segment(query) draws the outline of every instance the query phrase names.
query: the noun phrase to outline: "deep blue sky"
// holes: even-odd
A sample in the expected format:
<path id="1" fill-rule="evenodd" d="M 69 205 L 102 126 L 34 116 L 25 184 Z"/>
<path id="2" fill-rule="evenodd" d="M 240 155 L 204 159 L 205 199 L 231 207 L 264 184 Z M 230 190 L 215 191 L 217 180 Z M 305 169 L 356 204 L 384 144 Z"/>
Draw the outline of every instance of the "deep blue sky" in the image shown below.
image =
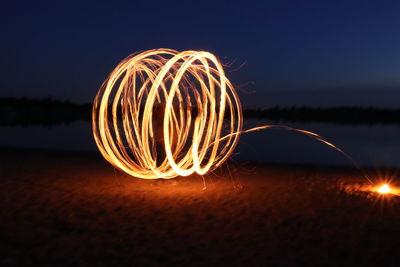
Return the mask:
<path id="1" fill-rule="evenodd" d="M 135 51 L 163 47 L 181 50 L 190 49 L 207 50 L 213 52 L 224 62 L 236 61 L 236 67 L 245 61 L 244 67 L 228 75 L 237 84 L 253 83 L 252 85 L 238 88 L 245 106 L 267 106 L 275 104 L 317 105 L 334 104 L 397 105 L 400 93 L 400 1 L 393 1 L 188 1 L 183 2 L 129 1 L 124 2 L 112 1 L 103 5 L 96 1 L 89 2 L 57 1 L 34 1 L 3 3 L 1 10 L 1 60 L 0 69 L 2 74 L 0 96 L 52 97 L 80 102 L 88 102 L 92 100 L 103 80 L 121 59 Z"/>

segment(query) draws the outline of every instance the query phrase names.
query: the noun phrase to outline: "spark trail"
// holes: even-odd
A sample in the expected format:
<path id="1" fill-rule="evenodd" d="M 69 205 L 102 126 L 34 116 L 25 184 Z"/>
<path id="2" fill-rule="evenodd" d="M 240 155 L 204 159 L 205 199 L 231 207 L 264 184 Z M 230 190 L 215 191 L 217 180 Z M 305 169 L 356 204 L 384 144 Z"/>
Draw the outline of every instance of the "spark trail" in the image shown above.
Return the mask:
<path id="1" fill-rule="evenodd" d="M 279 128 L 299 132 L 327 145 L 346 156 L 357 168 L 361 170 L 354 160 L 339 148 L 313 132 L 279 125 L 268 125 L 242 130 L 243 120 L 241 103 L 233 86 L 225 75 L 222 64 L 213 54 L 203 51 L 186 51 L 180 52 L 169 49 L 154 49 L 131 55 L 122 61 L 113 71 L 102 85 L 94 101 L 92 116 L 93 133 L 97 145 L 103 157 L 114 166 L 132 176 L 145 179 L 172 178 L 179 176 L 186 176 L 196 173 L 202 175 L 218 167 L 228 159 L 237 145 L 241 134 L 270 128 Z"/>

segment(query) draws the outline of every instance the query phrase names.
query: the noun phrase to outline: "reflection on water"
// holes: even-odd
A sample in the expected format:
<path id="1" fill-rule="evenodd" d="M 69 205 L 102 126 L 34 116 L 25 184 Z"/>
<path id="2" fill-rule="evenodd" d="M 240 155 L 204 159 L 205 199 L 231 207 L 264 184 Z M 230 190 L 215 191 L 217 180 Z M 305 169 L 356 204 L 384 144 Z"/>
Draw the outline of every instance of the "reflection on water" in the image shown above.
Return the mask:
<path id="1" fill-rule="evenodd" d="M 400 125 L 349 125 L 318 123 L 286 123 L 284 124 L 296 128 L 308 130 L 319 134 L 354 158 L 355 161 L 363 165 L 370 166 L 400 166 Z M 316 163 L 338 165 L 349 165 L 352 163 L 338 152 L 327 146 L 307 136 L 295 132 L 275 129 L 271 129 L 262 132 L 250 133 L 242 136 L 237 151 L 241 153 L 237 157 L 243 159 L 257 160 L 257 158 L 271 162 L 312 163 Z M 268 121 L 252 121 L 247 123 L 246 127 L 252 127 L 258 125 L 268 124 Z"/>
<path id="2" fill-rule="evenodd" d="M 345 151 L 359 163 L 365 166 L 400 166 L 400 125 L 346 125 L 315 123 L 284 123 L 289 126 L 316 132 Z M 267 162 L 312 163 L 339 165 L 347 165 L 351 164 L 345 157 L 331 148 L 306 136 L 293 132 L 280 129 L 271 129 L 242 135 L 233 158 L 237 160 L 253 160 Z M 0 146 L 40 148 L 86 151 L 97 151 L 92 135 L 90 122 L 79 121 L 68 125 L 61 125 L 50 127 L 37 126 L 21 127 L 0 127 L 1 137 Z M 269 124 L 268 121 L 249 120 L 245 124 L 245 128 Z"/>
<path id="3" fill-rule="evenodd" d="M 84 121 L 78 121 L 68 125 L 62 124 L 49 127 L 43 126 L 17 126 L 9 127 L 1 126 L 0 130 L 2 137 L 0 142 L 0 146 L 21 147 L 37 148 L 60 149 L 66 150 L 89 151 L 95 150 L 96 146 L 92 136 L 91 123 Z"/>

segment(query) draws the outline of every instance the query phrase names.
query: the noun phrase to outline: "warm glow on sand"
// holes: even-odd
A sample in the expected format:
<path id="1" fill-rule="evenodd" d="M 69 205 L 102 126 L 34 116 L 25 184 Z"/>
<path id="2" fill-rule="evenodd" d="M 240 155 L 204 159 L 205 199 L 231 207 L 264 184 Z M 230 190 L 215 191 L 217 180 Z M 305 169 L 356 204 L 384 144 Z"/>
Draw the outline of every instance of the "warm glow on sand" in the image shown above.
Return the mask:
<path id="1" fill-rule="evenodd" d="M 266 125 L 242 131 L 243 120 L 241 103 L 233 86 L 225 75 L 222 64 L 213 54 L 203 51 L 186 51 L 180 52 L 169 49 L 155 49 L 132 55 L 121 62 L 109 76 L 100 89 L 94 101 L 92 117 L 93 132 L 97 146 L 106 160 L 116 167 L 130 175 L 144 179 L 171 178 L 178 176 L 186 176 L 196 173 L 202 175 L 218 167 L 229 158 L 237 144 L 240 134 L 247 132 L 270 128 L 279 128 L 299 132 L 330 146 L 350 158 L 338 148 L 315 133 L 280 125 Z"/>
<path id="2" fill-rule="evenodd" d="M 377 188 L 377 192 L 381 194 L 386 194 L 391 192 L 391 189 L 389 185 L 388 184 L 385 184 L 381 185 L 381 186 Z"/>

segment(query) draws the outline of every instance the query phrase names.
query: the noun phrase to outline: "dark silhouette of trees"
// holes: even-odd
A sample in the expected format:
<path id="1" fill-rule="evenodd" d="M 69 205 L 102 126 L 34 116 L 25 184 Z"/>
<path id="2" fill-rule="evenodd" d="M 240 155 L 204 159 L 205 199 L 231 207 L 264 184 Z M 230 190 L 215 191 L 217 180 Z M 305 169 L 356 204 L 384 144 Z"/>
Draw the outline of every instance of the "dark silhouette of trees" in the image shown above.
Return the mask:
<path id="1" fill-rule="evenodd" d="M 72 103 L 68 100 L 62 101 L 58 100 L 54 100 L 50 97 L 43 99 L 11 98 L 0 98 L 0 125 L 6 125 L 10 126 L 17 125 L 46 125 L 48 126 L 56 124 L 65 123 L 67 124 L 77 120 L 89 120 L 91 116 L 91 104 L 78 104 Z"/>
<path id="2" fill-rule="evenodd" d="M 307 107 L 272 107 L 274 108 L 258 109 L 247 109 L 243 110 L 244 116 L 246 118 L 268 119 L 277 122 L 325 122 L 343 124 L 395 124 L 400 123 L 400 109 L 390 109 L 367 107 L 335 107 L 329 108 Z"/>
<path id="3" fill-rule="evenodd" d="M 263 119 L 270 120 L 274 122 L 324 122 L 342 124 L 396 124 L 400 123 L 400 109 L 390 109 L 366 107 L 335 107 L 329 108 L 307 107 L 278 107 L 258 109 L 244 109 L 243 112 L 245 119 Z M 77 120 L 91 121 L 91 116 L 92 104 L 76 104 L 68 100 L 62 101 L 53 99 L 49 97 L 44 99 L 10 98 L 0 98 L 0 125 L 5 125 L 9 126 L 18 125 L 45 125 L 49 126 L 63 123 L 68 124 Z M 192 115 L 194 116 L 198 113 L 194 108 Z M 163 112 L 159 109 L 157 112 Z"/>

